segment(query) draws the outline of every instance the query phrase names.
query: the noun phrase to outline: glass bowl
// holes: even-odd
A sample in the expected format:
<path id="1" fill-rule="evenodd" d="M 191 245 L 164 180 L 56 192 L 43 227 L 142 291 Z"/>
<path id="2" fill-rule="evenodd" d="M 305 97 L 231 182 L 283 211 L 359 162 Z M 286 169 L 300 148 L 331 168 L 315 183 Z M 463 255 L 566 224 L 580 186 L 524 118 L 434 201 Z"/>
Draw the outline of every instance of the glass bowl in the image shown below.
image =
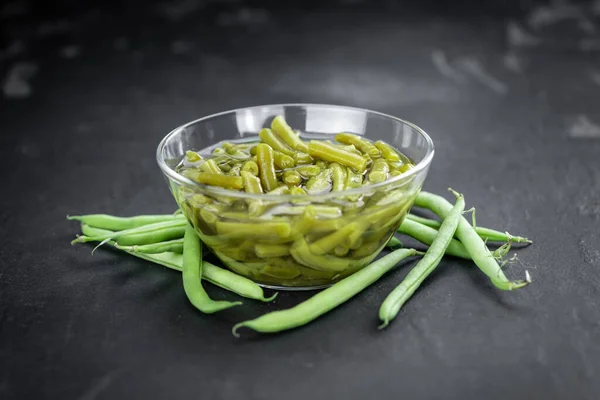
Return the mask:
<path id="1" fill-rule="evenodd" d="M 228 268 L 264 286 L 279 289 L 313 289 L 330 285 L 368 265 L 379 253 L 401 224 L 423 184 L 434 154 L 434 146 L 429 136 L 419 127 L 395 117 L 372 111 L 342 106 L 310 104 L 283 104 L 251 107 L 214 114 L 183 125 L 170 132 L 160 143 L 157 150 L 157 161 L 180 208 L 203 242 Z M 199 184 L 175 172 L 187 150 L 207 153 L 224 142 L 245 143 L 258 141 L 258 132 L 269 125 L 276 115 L 283 115 L 288 123 L 304 139 L 334 139 L 335 133 L 346 132 L 361 135 L 372 141 L 382 140 L 399 150 L 416 164 L 413 168 L 384 182 L 354 189 L 315 195 L 278 195 L 252 194 Z"/>

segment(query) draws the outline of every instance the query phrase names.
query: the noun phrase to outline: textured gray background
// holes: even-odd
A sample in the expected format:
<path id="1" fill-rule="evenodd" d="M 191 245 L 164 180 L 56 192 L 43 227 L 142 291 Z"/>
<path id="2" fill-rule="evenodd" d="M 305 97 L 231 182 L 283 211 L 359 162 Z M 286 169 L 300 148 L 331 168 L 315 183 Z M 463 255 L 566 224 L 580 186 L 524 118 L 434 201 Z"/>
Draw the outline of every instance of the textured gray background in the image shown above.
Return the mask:
<path id="1" fill-rule="evenodd" d="M 232 399 L 423 398 L 598 398 L 600 391 L 599 275 L 600 259 L 600 116 L 598 109 L 600 82 L 600 4 L 552 2 L 435 2 L 412 3 L 343 1 L 282 6 L 260 2 L 183 0 L 174 2 L 124 2 L 86 5 L 64 1 L 55 6 L 13 1 L 0 8 L 2 97 L 0 101 L 1 188 L 0 212 L 0 397 L 73 399 L 182 398 Z M 236 322 L 271 310 L 288 307 L 309 296 L 305 293 L 282 293 L 274 304 L 245 303 L 244 307 L 208 317 L 200 314 L 186 301 L 178 273 L 103 249 L 90 256 L 91 247 L 68 245 L 78 228 L 64 219 L 66 214 L 104 212 L 123 215 L 171 212 L 175 206 L 153 157 L 157 143 L 169 130 L 183 122 L 226 109 L 279 102 L 335 103 L 375 109 L 413 121 L 430 133 L 438 149 L 425 188 L 441 194 L 449 185 L 465 193 L 468 206 L 477 206 L 478 223 L 532 237 L 536 244 L 518 251 L 519 261 L 507 268 L 509 277 L 522 278 L 527 268 L 535 283 L 516 293 L 499 293 L 471 263 L 446 258 L 385 332 L 376 331 L 378 306 L 409 269 L 398 269 L 343 306 L 310 325 L 278 336 L 233 338 L 229 329 Z M 221 290 L 207 287 L 215 298 L 234 298 Z"/>

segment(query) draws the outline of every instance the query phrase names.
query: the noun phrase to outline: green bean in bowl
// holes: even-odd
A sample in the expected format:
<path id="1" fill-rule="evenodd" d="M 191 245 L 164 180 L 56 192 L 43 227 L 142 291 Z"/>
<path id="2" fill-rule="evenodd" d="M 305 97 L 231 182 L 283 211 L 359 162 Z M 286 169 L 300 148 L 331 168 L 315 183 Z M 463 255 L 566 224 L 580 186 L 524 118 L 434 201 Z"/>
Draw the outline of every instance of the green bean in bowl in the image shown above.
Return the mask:
<path id="1" fill-rule="evenodd" d="M 281 288 L 314 288 L 332 284 L 368 265 L 379 253 L 401 224 L 421 188 L 433 155 L 433 146 L 428 136 L 414 125 L 383 114 L 345 107 L 310 105 L 283 105 L 258 107 L 236 110 L 201 119 L 176 129 L 162 141 L 158 151 L 158 161 L 169 182 L 178 205 L 203 242 L 228 268 L 265 286 Z M 396 138 L 389 141 L 381 139 L 389 136 Z M 296 121 L 299 126 L 287 122 Z"/>

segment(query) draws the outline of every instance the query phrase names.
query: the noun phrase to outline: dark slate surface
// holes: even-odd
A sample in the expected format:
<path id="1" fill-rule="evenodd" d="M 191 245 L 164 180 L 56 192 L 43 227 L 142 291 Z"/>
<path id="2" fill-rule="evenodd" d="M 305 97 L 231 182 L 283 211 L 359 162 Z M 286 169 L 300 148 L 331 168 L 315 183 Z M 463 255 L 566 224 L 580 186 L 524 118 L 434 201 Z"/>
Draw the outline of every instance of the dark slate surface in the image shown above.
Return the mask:
<path id="1" fill-rule="evenodd" d="M 576 5 L 525 1 L 508 6 L 499 1 L 454 3 L 427 1 L 420 4 L 348 1 L 287 6 L 238 1 L 118 2 L 85 7 L 74 1 L 42 6 L 16 0 L 1 8 L 3 97 L 0 101 L 1 188 L 0 218 L 0 398 L 112 399 L 149 398 L 265 399 L 530 398 L 598 398 L 600 366 L 600 115 L 598 111 L 600 76 L 600 7 L 591 3 Z M 348 303 L 309 326 L 276 336 L 233 338 L 229 330 L 235 322 L 271 310 L 288 307 L 307 297 L 308 293 L 283 293 L 274 304 L 254 304 L 212 316 L 201 315 L 187 302 L 177 273 L 105 250 L 90 256 L 90 247 L 68 245 L 78 227 L 65 221 L 65 214 L 101 212 L 124 214 L 171 212 L 175 207 L 153 158 L 156 144 L 170 129 L 186 121 L 225 109 L 278 102 L 323 102 L 366 107 L 397 115 L 419 124 L 432 135 L 438 150 L 425 188 L 439 193 L 451 186 L 464 192 L 469 206 L 478 207 L 478 224 L 506 229 L 535 238 L 534 246 L 518 251 L 521 260 L 507 268 L 510 276 L 521 279 L 527 269 L 535 281 L 527 290 L 500 294 L 470 263 L 445 259 L 387 330 L 376 330 L 378 305 L 409 269 L 400 268 Z M 207 288 L 215 298 L 234 298 L 221 290 Z"/>

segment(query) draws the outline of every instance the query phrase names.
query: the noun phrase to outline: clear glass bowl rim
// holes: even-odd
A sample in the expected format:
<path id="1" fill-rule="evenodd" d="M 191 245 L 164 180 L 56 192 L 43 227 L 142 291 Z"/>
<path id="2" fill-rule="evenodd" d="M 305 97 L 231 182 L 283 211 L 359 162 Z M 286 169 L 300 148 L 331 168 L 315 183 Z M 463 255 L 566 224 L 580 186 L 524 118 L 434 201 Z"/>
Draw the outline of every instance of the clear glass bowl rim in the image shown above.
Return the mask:
<path id="1" fill-rule="evenodd" d="M 199 188 L 206 192 L 218 195 L 243 199 L 251 199 L 281 202 L 282 201 L 302 201 L 321 200 L 357 194 L 362 194 L 388 186 L 392 186 L 396 182 L 402 181 L 418 174 L 429 166 L 434 156 L 434 145 L 432 139 L 423 129 L 412 123 L 385 113 L 361 108 L 346 106 L 323 104 L 299 103 L 288 103 L 286 104 L 276 104 L 260 105 L 228 110 L 206 116 L 186 123 L 172 130 L 161 140 L 157 148 L 156 159 L 161 170 L 167 177 L 181 185 L 193 188 Z M 246 193 L 197 183 L 178 173 L 167 165 L 162 155 L 164 146 L 170 138 L 181 130 L 192 125 L 218 117 L 247 110 L 273 107 L 291 107 L 306 108 L 313 107 L 343 109 L 373 114 L 396 121 L 409 126 L 421 135 L 427 143 L 427 152 L 421 161 L 413 168 L 384 182 L 363 186 L 359 188 L 321 194 L 291 195 L 274 195 Z"/>

